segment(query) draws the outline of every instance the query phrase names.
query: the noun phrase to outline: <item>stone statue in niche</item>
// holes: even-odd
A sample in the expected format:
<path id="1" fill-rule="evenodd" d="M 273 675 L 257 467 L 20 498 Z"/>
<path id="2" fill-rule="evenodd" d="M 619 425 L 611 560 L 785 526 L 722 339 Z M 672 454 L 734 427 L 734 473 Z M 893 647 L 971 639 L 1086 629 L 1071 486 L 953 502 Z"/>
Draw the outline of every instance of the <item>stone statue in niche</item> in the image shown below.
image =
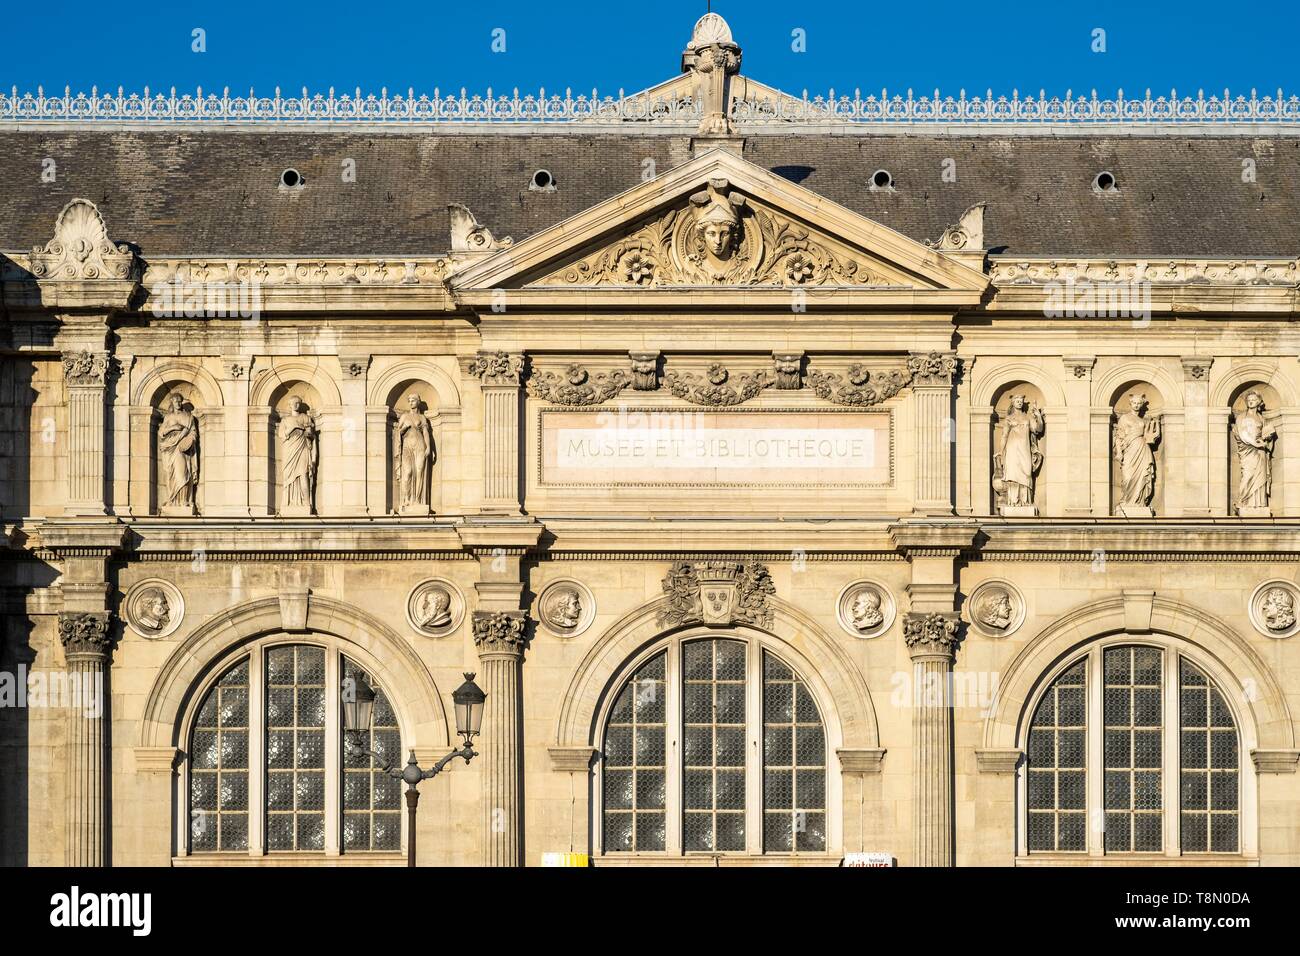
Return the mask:
<path id="1" fill-rule="evenodd" d="M 884 619 L 884 615 L 881 609 L 882 599 L 880 594 L 872 588 L 863 588 L 854 596 L 850 614 L 851 621 L 854 627 L 863 632 L 869 631 L 880 625 Z"/>
<path id="2" fill-rule="evenodd" d="M 450 594 L 444 588 L 434 587 L 427 590 L 420 596 L 417 619 L 421 627 L 431 629 L 438 629 L 449 625 L 452 619 Z"/>
<path id="3" fill-rule="evenodd" d="M 1294 599 L 1291 593 L 1283 587 L 1275 587 L 1267 591 L 1263 599 L 1261 612 L 1268 629 L 1276 631 L 1283 631 L 1292 627 L 1296 622 Z"/>
<path id="4" fill-rule="evenodd" d="M 278 431 L 283 456 L 282 469 L 283 501 L 279 514 L 287 516 L 315 515 L 315 498 L 319 443 L 318 424 L 313 414 L 306 412 L 301 398 L 294 395 L 288 398 L 288 410 L 280 419 Z"/>
<path id="5" fill-rule="evenodd" d="M 1154 513 L 1151 506 L 1155 491 L 1156 475 L 1155 449 L 1162 438 L 1161 416 L 1147 416 L 1148 401 L 1144 394 L 1132 394 L 1129 399 L 1130 410 L 1119 417 L 1114 428 L 1114 456 L 1120 471 L 1116 510 L 1123 517 L 1151 517 Z"/>
<path id="6" fill-rule="evenodd" d="M 1007 410 L 1000 416 L 1003 428 L 999 450 L 995 455 L 993 488 L 1002 498 L 1000 513 L 1007 516 L 1036 516 L 1034 481 L 1044 459 L 1038 444 L 1045 427 L 1042 411 L 1031 404 L 1023 394 L 1012 394 Z"/>
<path id="7" fill-rule="evenodd" d="M 408 409 L 399 416 L 394 428 L 394 492 L 398 513 L 404 515 L 430 515 L 430 469 L 436 458 L 431 426 L 421 407 L 421 399 L 412 393 L 407 399 Z"/>
<path id="8" fill-rule="evenodd" d="M 172 393 L 167 400 L 168 407 L 158 428 L 158 454 L 162 466 L 164 485 L 160 511 L 164 515 L 195 515 L 199 468 L 199 446 L 198 423 L 196 416 L 185 409 L 185 399 L 180 393 Z"/>
<path id="9" fill-rule="evenodd" d="M 1271 492 L 1271 466 L 1272 446 L 1277 437 L 1276 429 L 1263 419 L 1264 402 L 1258 392 L 1252 390 L 1245 395 L 1246 409 L 1236 415 L 1232 429 L 1232 437 L 1240 469 L 1240 477 L 1235 504 L 1237 515 L 1244 517 L 1266 517 L 1271 515 L 1269 504 Z"/>

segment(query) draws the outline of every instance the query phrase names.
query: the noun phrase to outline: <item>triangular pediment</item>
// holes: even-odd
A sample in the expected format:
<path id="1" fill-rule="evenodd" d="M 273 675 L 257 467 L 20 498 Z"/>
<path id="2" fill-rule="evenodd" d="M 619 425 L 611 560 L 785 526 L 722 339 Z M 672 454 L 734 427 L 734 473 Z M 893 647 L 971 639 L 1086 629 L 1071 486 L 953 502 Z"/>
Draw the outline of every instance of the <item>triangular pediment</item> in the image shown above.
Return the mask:
<path id="1" fill-rule="evenodd" d="M 641 292 L 659 289 L 758 289 L 956 291 L 981 292 L 988 284 L 987 276 L 972 267 L 856 213 L 722 149 L 712 151 L 462 269 L 449 278 L 454 291 L 498 289 Z"/>

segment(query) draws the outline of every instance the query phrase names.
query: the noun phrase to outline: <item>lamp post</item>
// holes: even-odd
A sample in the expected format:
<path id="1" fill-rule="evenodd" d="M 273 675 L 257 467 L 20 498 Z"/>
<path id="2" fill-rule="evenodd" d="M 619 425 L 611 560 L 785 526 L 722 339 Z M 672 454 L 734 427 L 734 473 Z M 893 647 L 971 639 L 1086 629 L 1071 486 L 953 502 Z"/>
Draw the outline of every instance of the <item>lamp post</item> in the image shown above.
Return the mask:
<path id="1" fill-rule="evenodd" d="M 412 748 L 406 766 L 398 770 L 382 755 L 361 746 L 359 734 L 370 729 L 376 693 L 364 679 L 344 678 L 342 689 L 342 705 L 346 740 L 367 755 L 383 764 L 382 772 L 407 784 L 405 797 L 408 810 L 408 867 L 416 866 L 416 814 L 419 797 L 418 784 L 439 774 L 449 762 L 458 757 L 463 758 L 467 764 L 477 755 L 472 746 L 472 740 L 480 732 L 486 695 L 474 682 L 474 674 L 466 672 L 464 683 L 452 693 L 457 733 L 463 738 L 464 745 L 441 758 L 431 769 L 420 769 Z"/>

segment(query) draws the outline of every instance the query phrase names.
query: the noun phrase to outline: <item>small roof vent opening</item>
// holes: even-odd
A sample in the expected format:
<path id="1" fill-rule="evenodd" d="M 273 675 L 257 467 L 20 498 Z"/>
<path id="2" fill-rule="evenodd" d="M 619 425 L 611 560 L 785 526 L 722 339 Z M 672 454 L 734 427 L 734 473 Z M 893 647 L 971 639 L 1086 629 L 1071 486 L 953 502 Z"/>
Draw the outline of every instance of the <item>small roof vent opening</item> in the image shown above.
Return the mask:
<path id="1" fill-rule="evenodd" d="M 538 169 L 532 175 L 529 186 L 529 190 L 548 192 L 555 191 L 556 187 L 554 177 L 550 171 L 546 169 Z"/>
<path id="2" fill-rule="evenodd" d="M 888 170 L 878 169 L 872 175 L 870 181 L 870 189 L 873 191 L 892 191 L 894 187 L 894 181 L 892 175 Z"/>
<path id="3" fill-rule="evenodd" d="M 1106 171 L 1102 171 L 1094 178 L 1093 185 L 1093 189 L 1099 192 L 1108 193 L 1113 193 L 1118 191 L 1116 178 L 1113 173 Z"/>
<path id="4" fill-rule="evenodd" d="M 284 188 L 293 189 L 299 188 L 305 185 L 305 179 L 295 168 L 287 168 L 280 174 L 280 183 Z"/>

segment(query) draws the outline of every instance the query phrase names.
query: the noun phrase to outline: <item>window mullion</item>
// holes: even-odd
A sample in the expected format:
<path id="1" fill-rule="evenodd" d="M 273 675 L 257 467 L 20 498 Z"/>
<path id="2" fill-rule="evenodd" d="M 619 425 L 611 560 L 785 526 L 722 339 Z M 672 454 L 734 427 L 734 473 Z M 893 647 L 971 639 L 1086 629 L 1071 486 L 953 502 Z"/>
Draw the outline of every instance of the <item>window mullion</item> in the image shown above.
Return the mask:
<path id="1" fill-rule="evenodd" d="M 746 849 L 749 854 L 757 855 L 763 853 L 763 767 L 762 744 L 763 706 L 762 653 L 758 641 L 747 641 L 746 676 L 746 774 L 745 801 Z"/>
<path id="2" fill-rule="evenodd" d="M 342 786 L 340 750 L 341 734 L 339 723 L 340 693 L 331 693 L 331 688 L 341 688 L 341 675 L 340 656 L 337 648 L 328 647 L 325 656 L 325 695 L 324 762 L 325 781 L 324 804 L 325 815 L 324 824 L 325 856 L 338 856 L 340 852 L 340 793 Z"/>
<path id="3" fill-rule="evenodd" d="M 683 802 L 682 795 L 683 785 L 681 739 L 683 733 L 682 724 L 682 683 L 683 677 L 681 664 L 682 642 L 678 640 L 671 643 L 667 649 L 665 667 L 665 678 L 666 709 L 665 720 L 667 752 L 665 756 L 666 801 L 665 806 L 666 853 L 680 856 L 683 852 L 682 825 Z"/>
<path id="4" fill-rule="evenodd" d="M 1181 854 L 1180 822 L 1181 818 L 1180 745 L 1182 717 L 1179 706 L 1179 697 L 1181 686 L 1179 654 L 1172 648 L 1168 648 L 1163 656 L 1165 660 L 1165 685 L 1163 699 L 1163 784 L 1162 805 L 1164 816 L 1164 843 L 1166 856 L 1176 857 Z"/>
<path id="5" fill-rule="evenodd" d="M 1104 732 L 1103 696 L 1104 677 L 1102 648 L 1098 646 L 1089 651 L 1086 684 L 1085 740 L 1086 744 L 1087 830 L 1087 846 L 1089 856 L 1104 856 L 1104 756 L 1103 752 Z"/>
<path id="6" fill-rule="evenodd" d="M 248 779 L 249 790 L 248 803 L 248 854 L 256 858 L 265 855 L 265 714 L 264 647 L 258 644 L 249 651 L 249 709 L 248 724 L 249 728 Z"/>

